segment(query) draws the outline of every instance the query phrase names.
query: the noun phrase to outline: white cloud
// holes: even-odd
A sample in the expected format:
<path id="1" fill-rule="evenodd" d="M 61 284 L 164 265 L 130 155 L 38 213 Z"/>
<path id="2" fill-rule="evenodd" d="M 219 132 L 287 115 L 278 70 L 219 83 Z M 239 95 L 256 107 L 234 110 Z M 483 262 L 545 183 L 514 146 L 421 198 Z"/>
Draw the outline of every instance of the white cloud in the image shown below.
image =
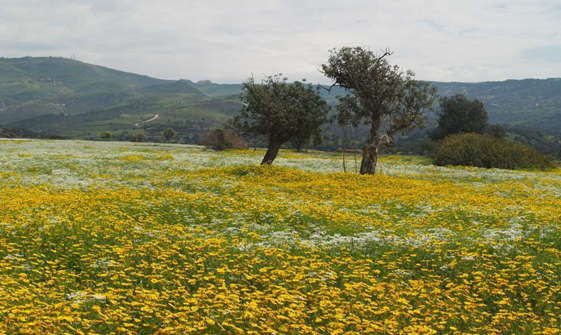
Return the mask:
<path id="1" fill-rule="evenodd" d="M 395 52 L 390 61 L 413 70 L 423 79 L 445 81 L 477 81 L 532 77 L 561 77 L 561 63 L 538 57 L 535 53 L 561 44 L 561 7 L 557 1 L 430 0 L 420 1 L 395 0 L 391 1 L 341 0 L 248 0 L 234 1 L 218 0 L 196 1 L 174 0 L 0 0 L 0 56 L 10 57 L 50 55 L 70 57 L 74 52 L 79 60 L 133 72 L 164 78 L 210 79 L 219 82 L 239 82 L 249 76 L 281 72 L 293 79 L 307 78 L 313 81 L 328 82 L 317 70 L 327 58 L 329 48 L 345 46 L 368 46 L 374 50 L 391 47 Z M 534 50 L 530 58 L 527 50 Z"/>

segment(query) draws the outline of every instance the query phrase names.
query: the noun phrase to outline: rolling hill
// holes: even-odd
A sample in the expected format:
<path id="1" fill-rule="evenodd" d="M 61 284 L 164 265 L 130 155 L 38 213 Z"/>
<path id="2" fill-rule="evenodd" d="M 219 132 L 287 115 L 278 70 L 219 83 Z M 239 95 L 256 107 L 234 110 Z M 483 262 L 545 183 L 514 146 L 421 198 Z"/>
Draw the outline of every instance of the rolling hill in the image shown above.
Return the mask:
<path id="1" fill-rule="evenodd" d="M 169 81 L 118 71 L 69 59 L 48 57 L 40 58 L 25 57 L 17 59 L 0 58 L 0 125 L 67 137 L 88 139 L 97 138 L 102 131 L 109 131 L 118 139 L 128 139 L 134 132 L 143 131 L 150 136 L 156 136 L 160 129 L 172 125 L 182 136 L 182 141 L 195 142 L 210 128 L 218 124 L 239 110 L 240 104 L 237 98 L 224 96 L 213 97 L 204 93 L 189 80 Z M 155 114 L 160 116 L 154 119 Z"/>
<path id="2" fill-rule="evenodd" d="M 90 139 L 98 138 L 101 132 L 110 131 L 116 139 L 128 139 L 136 132 L 145 132 L 151 140 L 161 140 L 160 131 L 171 126 L 177 131 L 179 142 L 195 143 L 211 128 L 220 124 L 239 110 L 241 106 L 238 96 L 241 91 L 241 84 L 219 84 L 208 81 L 193 82 L 189 80 L 163 80 L 115 70 L 64 58 L 46 57 L 26 57 L 22 58 L 0 58 L 0 125 L 13 128 L 21 128 L 42 134 L 50 134 L 73 138 Z M 442 97 L 463 92 L 470 97 L 483 100 L 490 116 L 490 121 L 511 126 L 532 128 L 545 131 L 561 131 L 561 79 L 527 79 L 479 83 L 433 82 Z M 345 92 L 335 90 L 328 94 L 326 90 L 321 93 L 330 103 L 334 103 L 337 95 Z"/>

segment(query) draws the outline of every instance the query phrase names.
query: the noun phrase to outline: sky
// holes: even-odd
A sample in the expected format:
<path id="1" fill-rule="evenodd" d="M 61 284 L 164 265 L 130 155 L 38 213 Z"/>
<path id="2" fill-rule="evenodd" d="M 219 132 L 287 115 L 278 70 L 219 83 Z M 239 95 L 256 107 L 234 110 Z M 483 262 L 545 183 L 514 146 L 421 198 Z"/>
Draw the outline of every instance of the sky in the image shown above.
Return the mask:
<path id="1" fill-rule="evenodd" d="M 210 80 L 220 83 L 239 83 L 252 75 L 257 77 L 281 73 L 293 80 L 306 79 L 310 82 L 330 83 L 318 70 L 327 60 L 331 49 L 346 46 L 360 46 L 376 51 L 389 48 L 395 53 L 389 58 L 391 63 L 415 71 L 422 80 L 479 82 L 512 79 L 561 77 L 561 0 L 391 0 L 387 1 L 369 0 L 198 0 L 0 0 L 0 57 L 47 56 L 74 57 L 80 61 L 164 79 Z"/>

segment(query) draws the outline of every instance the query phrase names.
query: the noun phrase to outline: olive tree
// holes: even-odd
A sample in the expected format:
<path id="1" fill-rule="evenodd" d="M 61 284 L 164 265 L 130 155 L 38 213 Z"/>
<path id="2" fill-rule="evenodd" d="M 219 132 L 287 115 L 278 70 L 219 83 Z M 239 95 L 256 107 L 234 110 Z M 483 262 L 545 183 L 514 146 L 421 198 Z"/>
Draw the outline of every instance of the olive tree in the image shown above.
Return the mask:
<path id="1" fill-rule="evenodd" d="M 249 78 L 243 85 L 241 101 L 244 106 L 238 115 L 234 117 L 234 123 L 237 129 L 246 134 L 266 137 L 268 144 L 268 148 L 261 164 L 271 164 L 277 156 L 281 146 L 288 141 L 296 139 L 300 141 L 313 137 L 317 138 L 321 131 L 321 126 L 326 122 L 329 109 L 326 102 L 319 94 L 319 86 L 314 89 L 312 85 L 300 82 L 288 83 L 286 78 L 281 78 L 281 74 L 267 77 L 261 84 L 256 84 L 253 78 Z"/>
<path id="2" fill-rule="evenodd" d="M 386 58 L 392 54 L 388 49 L 380 54 L 361 47 L 345 47 L 331 50 L 328 62 L 322 65 L 321 70 L 326 76 L 334 81 L 331 87 L 338 86 L 344 88 L 348 94 L 339 98 L 338 112 L 346 115 L 342 119 L 351 119 L 354 124 L 363 123 L 370 125 L 370 132 L 368 142 L 363 148 L 363 154 L 360 171 L 361 174 L 375 174 L 378 154 L 381 145 L 392 145 L 396 133 L 424 126 L 424 112 L 432 109 L 433 104 L 436 97 L 436 88 L 427 83 L 416 80 L 414 72 L 406 71 L 395 65 L 391 65 Z"/>

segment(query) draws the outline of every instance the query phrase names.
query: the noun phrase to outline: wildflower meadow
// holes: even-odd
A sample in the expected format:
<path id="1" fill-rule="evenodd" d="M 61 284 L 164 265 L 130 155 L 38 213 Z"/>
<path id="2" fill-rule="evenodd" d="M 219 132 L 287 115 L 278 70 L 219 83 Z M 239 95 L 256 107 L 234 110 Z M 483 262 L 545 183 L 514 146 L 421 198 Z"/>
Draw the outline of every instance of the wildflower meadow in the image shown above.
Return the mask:
<path id="1" fill-rule="evenodd" d="M 0 140 L 0 334 L 561 334 L 561 171 L 554 170 L 542 172 L 432 166 L 426 157 L 382 156 L 376 176 L 356 175 L 352 154 L 346 157 L 347 173 L 343 173 L 341 154 L 282 151 L 273 166 L 258 166 L 264 151 L 242 150 L 215 152 L 193 146 L 134 143 L 30 140 Z"/>

